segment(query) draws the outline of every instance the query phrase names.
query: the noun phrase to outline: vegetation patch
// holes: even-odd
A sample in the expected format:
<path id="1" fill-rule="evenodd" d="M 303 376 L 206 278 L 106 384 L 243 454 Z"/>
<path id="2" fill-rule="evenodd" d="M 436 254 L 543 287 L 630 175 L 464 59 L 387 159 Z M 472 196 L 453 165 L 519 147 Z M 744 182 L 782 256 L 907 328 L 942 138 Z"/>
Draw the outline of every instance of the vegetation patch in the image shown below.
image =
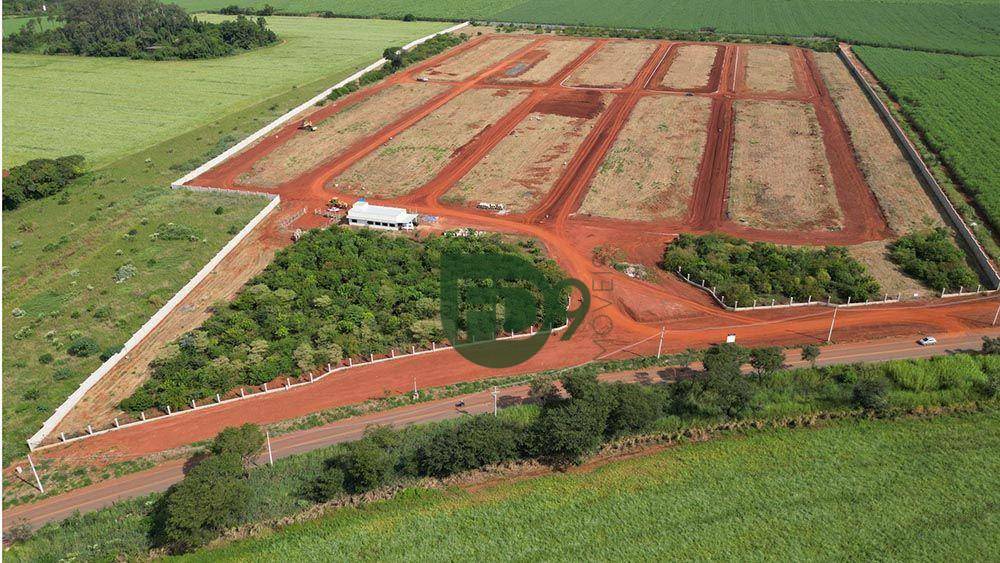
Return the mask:
<path id="1" fill-rule="evenodd" d="M 692 282 L 700 283 L 702 279 L 707 287 L 712 288 L 729 303 L 736 301 L 748 305 L 755 300 L 762 302 L 793 298 L 798 301 L 830 299 L 836 302 L 863 301 L 881 296 L 879 283 L 849 253 L 846 248 L 831 246 L 821 249 L 788 247 L 764 242 L 752 242 L 721 234 L 694 235 L 682 234 L 665 249 L 663 264 L 665 270 L 676 273 L 680 267 L 682 277 L 690 274 Z"/>
<path id="2" fill-rule="evenodd" d="M 295 376 L 315 368 L 338 363 L 345 357 L 382 353 L 416 344 L 429 346 L 431 342 L 441 342 L 444 336 L 440 321 L 440 259 L 444 253 L 522 255 L 518 247 L 501 241 L 499 235 L 440 236 L 417 242 L 407 238 L 342 228 L 311 232 L 278 254 L 264 272 L 252 279 L 232 302 L 218 309 L 201 327 L 179 340 L 177 353 L 154 362 L 152 378 L 120 405 L 123 410 L 135 412 L 154 407 L 175 407 L 218 393 L 224 394 L 241 384 L 260 385 L 282 375 Z M 553 283 L 562 277 L 552 261 L 535 257 L 535 263 Z"/>
<path id="3" fill-rule="evenodd" d="M 83 174 L 84 157 L 77 155 L 73 155 L 52 159 L 34 159 L 22 165 L 12 167 L 9 171 L 9 175 L 3 179 L 2 188 L 3 193 L 2 206 L 5 211 L 16 209 L 27 200 L 44 198 L 60 192 L 68 186 L 70 182 Z"/>
<path id="4" fill-rule="evenodd" d="M 135 59 L 195 59 L 224 56 L 278 42 L 277 34 L 267 28 L 264 18 L 253 21 L 240 14 L 235 20 L 212 23 L 199 21 L 174 4 L 164 4 L 156 0 L 67 0 L 57 5 L 63 25 L 46 29 L 30 19 L 19 31 L 4 38 L 4 51 L 113 57 L 126 56 Z"/>
<path id="5" fill-rule="evenodd" d="M 955 244 L 949 232 L 941 226 L 935 229 L 908 234 L 900 238 L 889 246 L 889 256 L 905 273 L 921 281 L 930 288 L 957 291 L 961 288 L 971 289 L 979 283 L 976 275 L 966 263 L 966 256 Z"/>

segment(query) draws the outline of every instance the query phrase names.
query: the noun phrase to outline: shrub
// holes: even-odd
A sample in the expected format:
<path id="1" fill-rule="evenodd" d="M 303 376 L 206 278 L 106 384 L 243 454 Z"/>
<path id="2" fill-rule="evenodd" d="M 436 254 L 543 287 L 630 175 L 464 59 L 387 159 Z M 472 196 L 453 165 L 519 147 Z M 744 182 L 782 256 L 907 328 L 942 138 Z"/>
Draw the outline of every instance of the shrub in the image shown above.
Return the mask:
<path id="1" fill-rule="evenodd" d="M 531 430 L 530 449 L 531 454 L 544 459 L 557 467 L 563 467 L 580 462 L 584 456 L 591 454 L 600 446 L 606 428 L 608 412 L 599 405 L 578 400 L 563 400 L 546 405 Z"/>
<path id="2" fill-rule="evenodd" d="M 808 361 L 813 367 L 821 354 L 821 349 L 816 345 L 814 344 L 804 345 L 801 351 L 801 359 L 804 361 Z"/>
<path id="3" fill-rule="evenodd" d="M 338 466 L 327 466 L 318 477 L 308 485 L 306 497 L 316 502 L 326 502 L 338 496 L 344 492 L 344 484 L 345 478 L 344 473 Z"/>
<path id="4" fill-rule="evenodd" d="M 3 191 L 2 206 L 5 211 L 15 209 L 26 201 L 33 199 L 39 199 L 59 193 L 67 187 L 71 181 L 83 174 L 84 157 L 76 155 L 50 159 L 34 159 L 22 165 L 11 167 L 8 176 L 3 179 L 2 187 Z"/>
<path id="5" fill-rule="evenodd" d="M 637 433 L 651 427 L 654 421 L 661 416 L 664 401 L 661 394 L 654 390 L 644 388 L 635 384 L 619 383 L 606 386 L 613 399 L 613 406 L 608 414 L 605 435 L 610 438 Z"/>
<path id="6" fill-rule="evenodd" d="M 951 289 L 957 291 L 960 287 L 971 288 L 977 286 L 978 278 L 965 262 L 965 255 L 952 241 L 949 231 L 942 227 L 930 230 L 908 234 L 900 238 L 889 247 L 889 258 L 902 268 L 903 272 L 917 279 L 934 290 Z"/>
<path id="7" fill-rule="evenodd" d="M 227 427 L 216 436 L 209 449 L 213 454 L 218 455 L 232 454 L 237 456 L 242 462 L 243 466 L 247 468 L 263 447 L 265 440 L 265 435 L 256 424 L 246 423 L 238 427 Z"/>
<path id="8" fill-rule="evenodd" d="M 169 489 L 162 501 L 162 541 L 178 551 L 186 551 L 203 545 L 225 530 L 239 523 L 244 517 L 251 491 L 244 478 L 244 471 L 238 454 L 228 453 L 209 457 L 193 468 L 182 481 Z"/>
<path id="9" fill-rule="evenodd" d="M 43 365 L 51 364 L 54 360 L 52 353 L 42 353 L 38 358 L 38 362 Z"/>
<path id="10" fill-rule="evenodd" d="M 750 365 L 761 375 L 769 374 L 781 368 L 785 359 L 783 351 L 780 347 L 773 346 L 769 347 L 755 348 L 750 350 Z"/>
<path id="11" fill-rule="evenodd" d="M 516 459 L 518 452 L 517 438 L 521 428 L 490 415 L 481 415 L 465 419 L 454 425 L 443 426 L 436 430 L 418 449 L 416 456 L 420 474 L 438 477 L 443 477 L 456 473 Z"/>
<path id="12" fill-rule="evenodd" d="M 884 380 L 880 378 L 867 377 L 859 380 L 854 386 L 852 392 L 852 400 L 855 405 L 869 411 L 880 414 L 888 407 L 888 397 L 886 385 Z"/>
<path id="13" fill-rule="evenodd" d="M 362 439 L 347 445 L 337 464 L 343 472 L 345 489 L 352 493 L 363 493 L 388 484 L 396 477 L 394 471 L 398 457 L 395 449 L 398 444 L 398 436 L 388 428 L 369 428 Z"/>
<path id="14" fill-rule="evenodd" d="M 927 364 L 923 362 L 919 363 L 904 360 L 887 363 L 884 367 L 886 373 L 890 380 L 903 389 L 920 392 L 934 390 L 938 389 L 941 384 L 936 374 L 927 369 Z"/>
<path id="15" fill-rule="evenodd" d="M 106 361 L 108 360 L 123 349 L 123 346 L 119 345 L 110 345 L 105 347 L 101 353 L 100 356 L 101 361 Z"/>
<path id="16" fill-rule="evenodd" d="M 67 367 L 59 367 L 54 370 L 52 378 L 56 381 L 60 381 L 70 379 L 76 377 L 77 373 L 73 370 Z"/>
<path id="17" fill-rule="evenodd" d="M 97 354 L 100 350 L 98 343 L 91 337 L 82 336 L 75 339 L 71 342 L 67 349 L 67 353 L 73 356 L 80 357 L 88 357 L 92 355 Z"/>

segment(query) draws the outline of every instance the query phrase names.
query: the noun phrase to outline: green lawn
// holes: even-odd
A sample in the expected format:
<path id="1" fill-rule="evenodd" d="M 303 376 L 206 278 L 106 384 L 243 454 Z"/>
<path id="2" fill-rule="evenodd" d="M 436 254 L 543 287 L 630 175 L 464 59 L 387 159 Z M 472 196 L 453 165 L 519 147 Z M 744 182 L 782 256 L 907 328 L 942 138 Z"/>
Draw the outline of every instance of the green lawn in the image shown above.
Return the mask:
<path id="1" fill-rule="evenodd" d="M 133 153 L 70 185 L 65 194 L 27 203 L 17 210 L 3 212 L 3 465 L 27 451 L 24 442 L 101 361 L 96 355 L 80 359 L 66 354 L 69 343 L 79 335 L 94 337 L 102 348 L 120 345 L 207 262 L 213 254 L 266 203 L 261 199 L 170 190 L 169 183 L 261 126 L 379 56 L 384 46 L 401 44 L 442 27 L 440 23 L 411 25 L 398 22 L 273 18 L 287 25 L 313 31 L 317 39 L 300 36 L 302 44 L 326 43 L 330 49 L 296 60 L 292 39 L 272 51 L 205 62 L 212 65 L 218 78 L 232 72 L 225 63 L 246 72 L 245 57 L 259 55 L 270 62 L 287 81 L 252 95 L 244 91 L 230 96 L 236 105 L 206 111 L 196 122 L 194 115 L 187 117 L 187 131 L 142 150 L 142 143 L 156 141 L 152 134 L 120 149 Z M 162 224 L 173 222 L 196 230 L 200 241 L 156 241 L 148 237 Z M 101 61 L 68 57 L 33 57 L 68 66 L 106 63 L 113 66 L 166 64 L 112 59 Z M 98 144 L 108 139 L 76 130 L 62 134 L 66 152 L 74 152 L 77 141 Z M 137 275 L 122 284 L 111 279 L 121 266 L 132 263 Z M 146 86 L 147 94 L 166 97 L 154 81 Z M 115 91 L 114 78 L 109 75 L 101 86 L 106 93 Z M 279 49 L 287 49 L 283 65 L 272 58 Z M 4 137 L 10 142 L 11 119 L 4 119 Z M 366 27 L 372 30 L 374 39 L 356 39 Z M 4 113 L 22 111 L 11 104 L 5 104 Z M 65 111 L 76 107 L 70 103 L 59 103 Z M 15 73 L 8 68 L 4 79 Z M 20 308 L 24 316 L 13 315 Z"/>
<path id="2" fill-rule="evenodd" d="M 906 0 L 902 2 L 870 0 L 797 0 L 793 2 L 768 0 L 623 0 L 616 2 L 601 0 L 237 0 L 235 4 L 258 7 L 268 4 L 287 12 L 304 13 L 328 10 L 341 15 L 401 17 L 410 12 L 418 17 L 565 24 L 694 30 L 704 27 L 715 27 L 719 32 L 756 34 L 817 35 L 831 36 L 857 43 L 975 54 L 1000 54 L 1000 11 L 993 0 Z M 175 0 L 178 4 L 192 11 L 221 8 L 234 2 L 230 0 Z"/>
<path id="3" fill-rule="evenodd" d="M 301 87 L 331 73 L 346 75 L 373 62 L 386 46 L 399 45 L 446 27 L 442 23 L 273 17 L 267 20 L 282 40 L 282 44 L 239 55 L 208 60 L 158 62 L 112 58 L 3 54 L 3 167 L 9 167 L 37 157 L 53 157 L 76 153 L 85 155 L 92 164 L 100 165 L 192 129 L 216 117 L 239 110 L 294 87 Z M 209 20 L 220 16 L 203 16 Z"/>
<path id="4" fill-rule="evenodd" d="M 996 532 L 1000 519 L 1000 416 L 996 412 L 921 420 L 847 422 L 822 429 L 772 431 L 669 449 L 655 455 L 610 464 L 590 472 L 557 475 L 498 485 L 473 493 L 453 488 L 442 491 L 409 490 L 395 499 L 355 509 L 343 509 L 318 520 L 289 527 L 278 533 L 195 554 L 187 559 L 196 561 L 419 560 L 779 560 L 998 560 L 1000 553 Z"/>

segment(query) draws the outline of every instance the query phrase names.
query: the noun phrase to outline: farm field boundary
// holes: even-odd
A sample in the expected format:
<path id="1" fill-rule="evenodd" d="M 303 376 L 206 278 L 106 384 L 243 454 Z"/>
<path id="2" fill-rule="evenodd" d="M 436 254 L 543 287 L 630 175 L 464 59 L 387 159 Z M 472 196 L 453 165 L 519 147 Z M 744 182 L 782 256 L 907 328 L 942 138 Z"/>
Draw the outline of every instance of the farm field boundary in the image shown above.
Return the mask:
<path id="1" fill-rule="evenodd" d="M 251 196 L 266 196 L 272 201 L 248 223 L 184 286 L 125 343 L 120 351 L 110 358 L 82 382 L 80 386 L 63 402 L 32 437 L 27 440 L 29 450 L 34 451 L 94 386 L 139 344 L 171 312 L 206 278 L 209 273 L 279 205 L 280 197 L 274 194 L 243 192 Z M 182 185 L 247 147 L 296 115 L 324 99 L 334 90 L 343 86 L 380 67 L 388 62 L 384 57 L 327 89 L 266 125 L 224 152 L 170 184 L 173 189 L 192 189 Z M 464 22 L 412 41 L 402 48 L 408 50 L 437 36 L 455 31 L 470 24 Z M 193 188 L 197 191 L 223 191 L 210 188 Z"/>
<path id="2" fill-rule="evenodd" d="M 929 188 L 944 211 L 946 216 L 959 235 L 964 245 L 972 256 L 977 267 L 984 279 L 996 289 L 1000 289 L 1000 275 L 993 266 L 984 249 L 935 179 L 919 154 L 889 110 L 857 67 L 855 61 L 847 52 L 845 46 L 841 43 L 837 52 L 839 57 L 848 68 L 896 139 L 904 149 L 904 153 L 917 170 L 919 179 Z"/>

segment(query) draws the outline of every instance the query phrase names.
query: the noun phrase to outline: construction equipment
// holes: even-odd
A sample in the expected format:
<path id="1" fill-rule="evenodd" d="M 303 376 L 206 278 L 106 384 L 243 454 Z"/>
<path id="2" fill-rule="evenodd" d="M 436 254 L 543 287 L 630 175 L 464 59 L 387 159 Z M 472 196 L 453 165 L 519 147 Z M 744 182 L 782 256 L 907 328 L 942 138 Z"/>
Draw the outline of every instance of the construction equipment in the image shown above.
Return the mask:
<path id="1" fill-rule="evenodd" d="M 303 120 L 302 124 L 297 128 L 301 130 L 312 131 L 316 131 L 317 127 L 309 120 Z"/>

